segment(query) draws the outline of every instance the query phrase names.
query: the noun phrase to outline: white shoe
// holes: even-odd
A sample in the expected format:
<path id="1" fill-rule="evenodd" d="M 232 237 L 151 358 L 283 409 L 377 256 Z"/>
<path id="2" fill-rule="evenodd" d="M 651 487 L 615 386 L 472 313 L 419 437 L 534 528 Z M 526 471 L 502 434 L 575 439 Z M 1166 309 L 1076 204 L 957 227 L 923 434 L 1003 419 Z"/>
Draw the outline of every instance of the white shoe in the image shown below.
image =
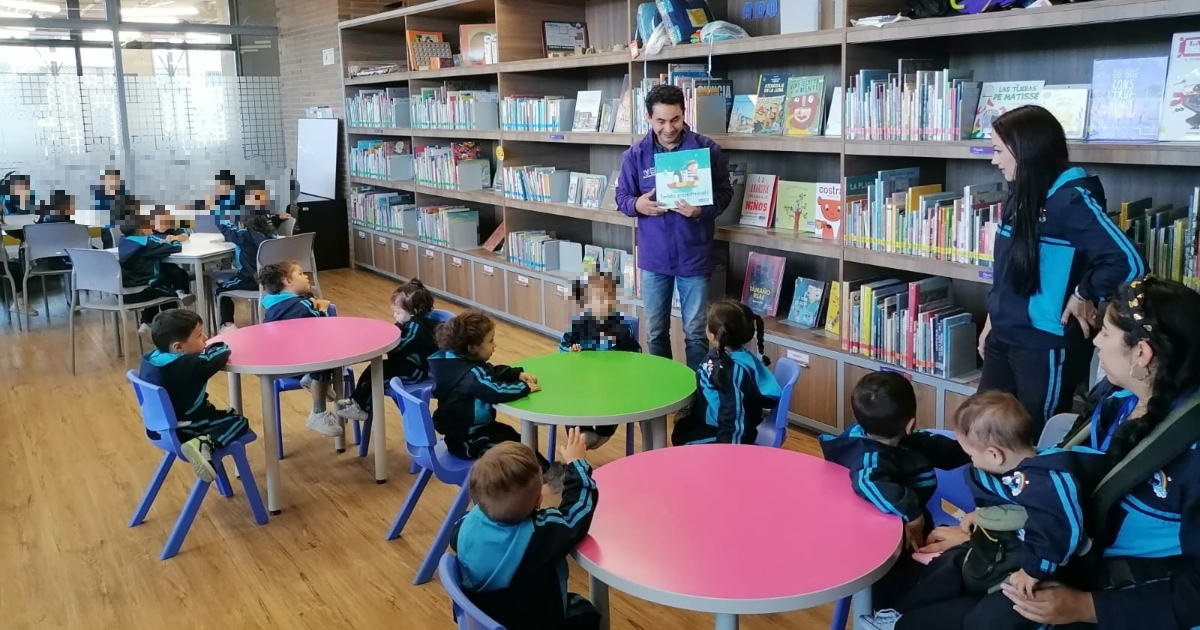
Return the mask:
<path id="1" fill-rule="evenodd" d="M 187 441 L 180 445 L 180 450 L 192 468 L 198 478 L 206 482 L 212 483 L 216 478 L 215 470 L 203 451 L 207 450 L 206 446 L 198 438 Z"/>
<path id="2" fill-rule="evenodd" d="M 871 620 L 870 618 L 870 623 L 878 630 L 892 630 L 901 617 L 901 614 L 892 609 L 884 609 L 877 612 Z"/>
<path id="3" fill-rule="evenodd" d="M 175 292 L 180 299 L 184 307 L 190 306 L 196 302 L 196 296 L 192 294 L 187 293 L 181 290 Z"/>
<path id="4" fill-rule="evenodd" d="M 151 326 L 145 323 L 141 323 L 138 329 L 138 334 L 151 334 Z"/>
<path id="5" fill-rule="evenodd" d="M 305 374 L 300 381 L 300 386 L 307 391 L 311 391 L 314 381 L 309 374 Z M 326 399 L 330 402 L 336 402 L 337 399 L 331 386 L 326 393 Z"/>
<path id="6" fill-rule="evenodd" d="M 28 305 L 23 301 L 14 301 L 10 306 L 10 310 L 15 313 L 20 314 L 24 313 L 31 317 L 39 316 L 39 312 L 35 308 L 30 305 Z"/>
<path id="7" fill-rule="evenodd" d="M 232 323 L 229 323 L 222 325 L 218 331 L 218 335 L 223 335 L 238 329 L 237 325 Z"/>
<path id="8" fill-rule="evenodd" d="M 364 422 L 370 417 L 365 411 L 363 411 L 357 403 L 349 399 L 334 402 L 336 407 L 334 412 L 337 417 L 347 421 L 353 421 Z"/>
<path id="9" fill-rule="evenodd" d="M 337 437 L 343 435 L 344 431 L 342 424 L 333 413 L 326 411 L 324 412 L 311 412 L 306 423 L 306 427 L 316 432 L 329 437 Z"/>

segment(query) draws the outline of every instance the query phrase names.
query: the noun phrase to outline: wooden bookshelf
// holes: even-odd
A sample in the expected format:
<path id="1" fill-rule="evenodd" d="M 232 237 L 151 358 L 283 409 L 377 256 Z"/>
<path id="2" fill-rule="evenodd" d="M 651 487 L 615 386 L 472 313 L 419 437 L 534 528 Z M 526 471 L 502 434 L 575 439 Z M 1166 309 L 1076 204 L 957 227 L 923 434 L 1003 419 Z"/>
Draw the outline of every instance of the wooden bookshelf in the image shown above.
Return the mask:
<path id="1" fill-rule="evenodd" d="M 1171 32 L 1200 30 L 1200 0 L 1105 0 L 902 22 L 879 28 L 850 26 L 848 19 L 899 13 L 906 0 L 843 0 L 844 23 L 833 23 L 833 1 L 824 2 L 821 31 L 781 35 L 770 20 L 744 25 L 755 38 L 678 46 L 636 58 L 611 46 L 628 42 L 638 0 L 438 0 L 340 23 L 341 58 L 354 63 L 394 63 L 405 59 L 404 29 L 439 30 L 457 51 L 458 24 L 496 23 L 499 37 L 498 63 L 343 79 L 346 97 L 367 86 L 408 84 L 414 91 L 449 81 L 481 84 L 503 96 L 534 94 L 571 96 L 581 90 L 603 90 L 607 99 L 618 96 L 623 74 L 636 85 L 644 75 L 665 72 L 667 63 L 710 61 L 714 76 L 733 80 L 735 94 L 755 93 L 759 74 L 783 73 L 825 76 L 827 94 L 861 68 L 893 68 L 899 58 L 930 58 L 949 67 L 973 68 L 977 82 L 1042 79 L 1055 84 L 1091 83 L 1091 61 L 1167 54 Z M 948 191 L 998 179 L 988 141 L 926 142 L 725 134 L 708 135 L 750 173 L 773 173 L 785 180 L 827 182 L 886 169 L 920 165 L 923 183 L 942 183 Z M 721 224 L 716 230 L 716 257 L 728 264 L 729 294 L 738 296 L 747 253 L 757 251 L 785 257 L 784 299 L 796 276 L 835 281 L 874 277 L 942 276 L 953 279 L 956 302 L 982 319 L 983 303 L 992 280 L 989 268 L 845 246 L 841 241 L 776 230 Z M 800 388 L 810 400 L 792 405 L 792 420 L 823 431 L 846 427 L 850 414 L 842 395 L 864 372 L 884 368 L 907 372 L 919 393 L 922 426 L 942 426 L 977 384 L 977 372 L 958 379 L 943 379 L 890 366 L 842 350 L 840 340 L 821 331 L 803 330 L 774 319 L 767 322 L 768 352 L 778 357 L 789 351 L 810 358 Z M 414 192 L 419 206 L 455 200 L 481 208 L 481 239 L 503 220 L 510 231 L 544 229 L 571 240 L 636 252 L 636 220 L 610 210 L 508 199 L 496 191 L 455 191 L 403 182 L 349 176 L 347 182 Z M 409 237 L 353 226 L 357 230 L 440 255 L 437 264 L 471 264 L 476 274 L 470 287 L 454 293 L 449 273 L 437 293 L 551 335 L 563 314 L 550 316 L 552 289 L 571 279 L 562 274 L 536 272 L 513 265 L 502 256 L 480 250 L 458 252 L 421 244 Z M 608 176 L 620 164 L 622 151 L 641 137 L 630 133 L 434 130 L 351 127 L 345 139 L 407 138 L 415 144 L 433 144 L 438 139 L 479 141 L 490 152 L 501 146 L 505 165 L 542 164 Z M 1070 142 L 1071 159 L 1102 177 L 1111 211 L 1123 200 L 1154 195 L 1155 201 L 1179 203 L 1199 181 L 1200 143 L 1124 143 Z M 543 59 L 538 28 L 541 20 L 587 21 L 594 54 Z M 546 290 L 544 303 L 512 310 L 505 297 L 508 273 L 536 279 Z M 376 265 L 367 247 L 355 264 L 401 278 L 399 258 Z M 718 17 L 738 24 L 743 1 L 711 2 Z M 837 403 L 820 404 L 838 386 Z"/>

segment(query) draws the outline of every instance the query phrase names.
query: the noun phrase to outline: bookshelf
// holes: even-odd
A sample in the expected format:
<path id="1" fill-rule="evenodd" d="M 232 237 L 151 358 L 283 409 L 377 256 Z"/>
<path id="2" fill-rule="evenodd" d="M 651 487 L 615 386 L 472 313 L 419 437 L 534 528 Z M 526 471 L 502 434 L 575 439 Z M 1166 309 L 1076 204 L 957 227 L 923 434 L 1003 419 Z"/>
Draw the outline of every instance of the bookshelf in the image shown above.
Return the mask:
<path id="1" fill-rule="evenodd" d="M 947 67 L 975 69 L 975 81 L 1045 80 L 1047 84 L 1090 84 L 1092 60 L 1166 55 L 1174 32 L 1200 31 L 1200 3 L 1193 0 L 1097 0 L 1051 7 L 901 22 L 881 28 L 849 26 L 849 19 L 899 13 L 905 0 L 822 0 L 821 31 L 780 35 L 778 18 L 742 22 L 743 0 L 709 0 L 716 17 L 741 25 L 755 37 L 749 39 L 669 47 L 658 54 L 631 59 L 627 51 L 613 52 L 611 46 L 629 42 L 637 0 L 438 0 L 340 23 L 339 40 L 345 63 L 388 63 L 406 59 L 404 29 L 440 30 L 458 51 L 458 24 L 496 23 L 499 61 L 492 65 L 409 71 L 342 80 L 348 98 L 364 88 L 441 86 L 444 81 L 471 82 L 504 96 L 573 96 L 580 90 L 603 90 L 605 99 L 618 97 L 624 75 L 636 86 L 643 77 L 664 73 L 669 62 L 710 62 L 713 76 L 733 80 L 735 94 L 754 93 L 760 74 L 824 75 L 827 94 L 863 68 L 894 68 L 900 58 L 933 59 Z M 823 431 L 838 431 L 852 422 L 847 398 L 854 383 L 870 370 L 888 369 L 906 374 L 918 392 L 920 427 L 945 427 L 977 383 L 978 371 L 950 380 L 891 366 L 844 349 L 838 336 L 783 324 L 793 279 L 799 276 L 834 282 L 889 276 L 908 281 L 935 275 L 951 279 L 954 300 L 982 323 L 992 270 L 978 266 L 852 247 L 837 240 L 737 225 L 738 208 L 730 208 L 718 221 L 714 254 L 720 269 L 712 292 L 739 296 L 750 251 L 785 257 L 782 315 L 767 321 L 766 353 L 775 358 L 790 357 L 806 365 L 790 410 L 794 422 Z M 419 276 L 442 297 L 481 308 L 497 317 L 557 337 L 574 312 L 567 274 L 530 271 L 486 250 L 457 251 L 421 243 L 415 237 L 352 224 L 354 265 L 397 278 Z M 999 181 L 988 141 L 908 141 L 725 134 L 707 134 L 750 173 L 774 174 L 791 181 L 843 182 L 845 177 L 910 166 L 921 167 L 921 184 L 941 183 L 950 191 L 966 185 Z M 347 147 L 362 139 L 399 140 L 418 146 L 468 140 L 478 142 L 490 158 L 501 147 L 505 166 L 540 164 L 606 175 L 619 168 L 622 152 L 641 135 L 618 133 L 347 127 Z M 448 190 L 404 182 L 349 176 L 346 182 L 412 192 L 418 205 L 456 202 L 481 209 L 481 242 L 502 220 L 509 231 L 548 230 L 581 243 L 636 251 L 636 221 L 615 211 L 510 199 L 497 192 Z M 1148 196 L 1179 204 L 1199 182 L 1200 143 L 1111 143 L 1071 141 L 1071 159 L 1103 179 L 1111 211 L 1122 201 Z M 593 55 L 543 59 L 538 29 L 542 20 L 587 21 Z M 682 325 L 676 312 L 671 334 L 677 357 L 682 357 Z M 630 298 L 627 308 L 641 316 L 641 302 Z"/>

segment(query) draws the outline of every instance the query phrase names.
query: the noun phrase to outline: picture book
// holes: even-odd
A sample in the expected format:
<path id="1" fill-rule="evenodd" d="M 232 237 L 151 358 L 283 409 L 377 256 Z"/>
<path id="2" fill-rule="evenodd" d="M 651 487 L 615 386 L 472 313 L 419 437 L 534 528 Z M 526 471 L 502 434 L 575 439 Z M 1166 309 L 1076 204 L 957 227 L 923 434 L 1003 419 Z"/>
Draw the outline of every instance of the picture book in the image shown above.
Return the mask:
<path id="1" fill-rule="evenodd" d="M 483 249 L 494 252 L 501 250 L 505 242 L 506 232 L 505 223 L 503 219 L 482 246 Z"/>
<path id="2" fill-rule="evenodd" d="M 816 184 L 809 182 L 795 182 L 780 180 L 777 185 L 776 208 L 774 227 L 780 229 L 799 231 L 811 234 L 816 234 Z"/>
<path id="3" fill-rule="evenodd" d="M 709 148 L 656 153 L 654 157 L 656 178 L 655 191 L 656 200 L 666 209 L 671 210 L 676 209 L 680 200 L 697 207 L 711 205 L 714 201 Z"/>
<path id="4" fill-rule="evenodd" d="M 983 84 L 980 100 L 977 108 L 971 136 L 972 139 L 991 139 L 992 122 L 995 118 L 1010 110 L 1026 105 L 1037 105 L 1044 81 L 1031 81 L 988 82 Z"/>
<path id="5" fill-rule="evenodd" d="M 599 175 L 589 175 L 584 176 L 581 182 L 580 205 L 590 208 L 597 209 L 600 207 L 605 188 L 607 184 L 605 176 Z"/>
<path id="6" fill-rule="evenodd" d="M 617 106 L 617 99 L 603 99 L 601 106 L 601 110 L 600 121 L 598 131 L 602 133 L 610 133 L 613 131 L 615 122 L 615 114 Z"/>
<path id="7" fill-rule="evenodd" d="M 613 132 L 618 133 L 632 133 L 632 126 L 631 110 L 632 104 L 630 78 L 627 73 L 623 78 L 622 85 L 613 128 Z"/>
<path id="8" fill-rule="evenodd" d="M 744 197 L 739 224 L 751 227 L 770 227 L 772 222 L 776 193 L 777 176 L 766 174 L 750 174 L 747 178 L 747 185 Z"/>
<path id="9" fill-rule="evenodd" d="M 822 325 L 821 316 L 825 308 L 828 283 L 807 278 L 800 277 L 795 280 L 794 291 L 790 310 L 785 322 L 807 329 L 815 328 Z"/>
<path id="10" fill-rule="evenodd" d="M 785 74 L 760 75 L 759 88 L 755 108 L 753 134 L 781 135 L 784 129 L 782 117 L 789 75 Z"/>
<path id="11" fill-rule="evenodd" d="M 1157 140 L 1160 115 L 1165 87 L 1168 57 L 1097 60 L 1093 61 L 1092 96 L 1088 120 L 1088 139 L 1106 141 L 1135 141 L 1152 142 Z"/>
<path id="12" fill-rule="evenodd" d="M 618 168 L 612 172 L 607 182 L 601 199 L 600 208 L 610 210 L 618 210 L 616 199 L 616 189 L 620 172 Z"/>
<path id="13" fill-rule="evenodd" d="M 731 134 L 739 133 L 748 134 L 754 132 L 754 120 L 757 95 L 735 95 L 733 101 L 727 132 Z"/>
<path id="14" fill-rule="evenodd" d="M 1087 128 L 1086 119 L 1088 111 L 1089 85 L 1048 85 L 1043 87 L 1037 104 L 1051 112 L 1062 126 L 1067 140 L 1081 140 L 1085 137 Z"/>
<path id="15" fill-rule="evenodd" d="M 816 235 L 822 238 L 831 239 L 839 238 L 841 234 L 842 216 L 841 183 L 816 183 Z"/>
<path id="16" fill-rule="evenodd" d="M 496 63 L 495 55 L 496 37 L 496 24 L 466 24 L 460 25 L 460 41 L 461 63 L 465 66 L 471 66 L 484 65 Z"/>
<path id="17" fill-rule="evenodd" d="M 596 132 L 599 126 L 602 106 L 602 91 L 598 90 L 579 91 L 577 95 L 575 112 L 572 129 L 573 132 Z"/>
<path id="18" fill-rule="evenodd" d="M 788 79 L 786 98 L 786 116 L 785 129 L 788 136 L 821 136 L 825 90 L 825 76 L 812 76 L 792 77 Z"/>
<path id="19" fill-rule="evenodd" d="M 595 273 L 601 271 L 601 266 L 603 263 L 603 248 L 595 245 L 584 245 L 584 259 L 583 264 L 585 273 Z"/>
<path id="20" fill-rule="evenodd" d="M 1158 141 L 1200 141 L 1200 32 L 1174 34 L 1169 57 L 1165 94 L 1163 98 Z"/>
<path id="21" fill-rule="evenodd" d="M 411 70 L 430 69 L 432 59 L 452 56 L 452 51 L 449 43 L 444 41 L 443 33 L 436 31 L 406 30 L 406 36 L 408 51 L 408 56 Z"/>
<path id="22" fill-rule="evenodd" d="M 825 316 L 825 331 L 835 336 L 840 336 L 841 306 L 840 291 L 841 293 L 841 282 L 833 281 L 830 285 L 827 290 L 828 297 L 827 301 L 828 305 Z"/>
<path id="23" fill-rule="evenodd" d="M 777 311 L 784 271 L 785 261 L 783 257 L 768 255 L 750 251 L 748 260 L 745 281 L 743 285 L 742 303 L 746 305 L 755 313 L 763 317 L 774 317 Z"/>

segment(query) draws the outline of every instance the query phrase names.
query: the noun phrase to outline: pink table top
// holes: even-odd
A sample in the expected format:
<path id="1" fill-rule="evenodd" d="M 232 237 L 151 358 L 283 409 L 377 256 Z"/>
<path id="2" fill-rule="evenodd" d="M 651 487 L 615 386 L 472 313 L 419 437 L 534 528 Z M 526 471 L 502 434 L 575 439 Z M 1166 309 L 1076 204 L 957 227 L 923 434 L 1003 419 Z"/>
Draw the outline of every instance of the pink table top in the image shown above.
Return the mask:
<path id="1" fill-rule="evenodd" d="M 860 591 L 883 575 L 898 555 L 902 528 L 899 518 L 884 515 L 852 492 L 846 469 L 815 457 L 787 450 L 745 445 L 699 445 L 655 450 L 614 461 L 595 470 L 600 497 L 589 535 L 574 554 L 583 568 L 606 584 L 642 599 L 679 608 L 713 613 L 756 614 L 797 610 L 827 603 Z"/>
<path id="2" fill-rule="evenodd" d="M 255 325 L 217 336 L 213 340 L 227 343 L 233 351 L 225 369 L 229 372 L 262 375 L 282 375 L 326 370 L 364 361 L 383 355 L 398 344 L 400 331 L 394 323 L 366 318 L 344 317 L 328 317 L 287 320 Z"/>

